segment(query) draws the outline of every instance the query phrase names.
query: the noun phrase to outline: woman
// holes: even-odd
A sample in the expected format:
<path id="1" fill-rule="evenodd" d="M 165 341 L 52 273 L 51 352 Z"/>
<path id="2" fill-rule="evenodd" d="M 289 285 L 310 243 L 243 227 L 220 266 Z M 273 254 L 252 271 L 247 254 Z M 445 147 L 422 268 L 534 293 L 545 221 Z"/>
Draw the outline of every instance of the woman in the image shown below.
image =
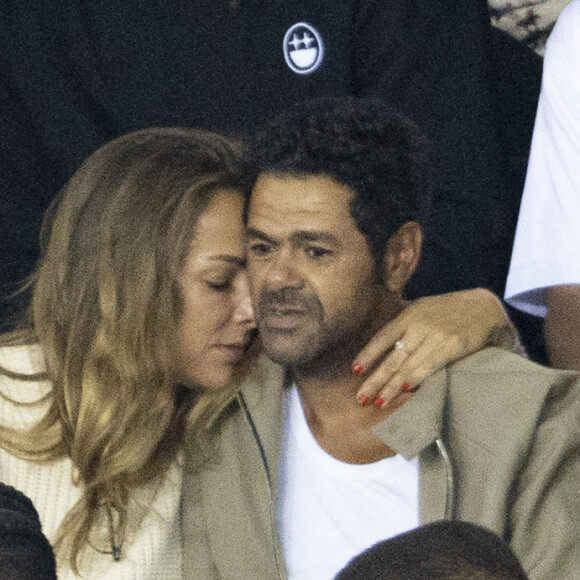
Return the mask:
<path id="1" fill-rule="evenodd" d="M 42 237 L 42 257 L 31 282 L 33 295 L 27 327 L 1 338 L 3 451 L 0 465 L 4 480 L 30 495 L 39 511 L 44 530 L 56 547 L 61 579 L 81 571 L 85 577 L 135 578 L 179 578 L 180 565 L 178 513 L 180 489 L 178 450 L 186 423 L 195 430 L 231 397 L 230 378 L 251 337 L 252 315 L 243 271 L 242 198 L 247 172 L 238 146 L 215 135 L 194 130 L 160 129 L 143 131 L 120 138 L 95 152 L 72 178 L 46 216 Z"/>
<path id="2" fill-rule="evenodd" d="M 41 259 L 30 283 L 33 298 L 23 329 L 0 337 L 0 470 L 3 480 L 30 496 L 56 552 L 60 578 L 169 578 L 180 578 L 179 503 L 181 485 L 180 448 L 186 430 L 201 465 L 214 455 L 203 427 L 228 404 L 235 392 L 234 376 L 245 364 L 254 326 L 244 270 L 243 196 L 249 189 L 249 173 L 242 151 L 236 143 L 202 130 L 176 129 L 147 129 L 118 138 L 95 152 L 72 178 L 48 212 L 43 226 Z M 505 319 L 494 297 L 476 292 L 417 304 L 419 319 L 442 316 L 451 331 L 429 341 L 430 324 L 414 327 L 412 314 L 386 330 L 357 363 L 357 372 L 366 371 L 395 341 L 417 349 L 414 384 L 449 358 L 456 358 L 485 342 L 490 327 Z M 456 338 L 455 327 L 461 328 L 474 303 L 484 305 L 479 321 L 480 335 Z M 379 370 L 380 382 L 404 372 L 404 349 L 396 349 Z M 376 394 L 380 386 L 365 386 Z"/>

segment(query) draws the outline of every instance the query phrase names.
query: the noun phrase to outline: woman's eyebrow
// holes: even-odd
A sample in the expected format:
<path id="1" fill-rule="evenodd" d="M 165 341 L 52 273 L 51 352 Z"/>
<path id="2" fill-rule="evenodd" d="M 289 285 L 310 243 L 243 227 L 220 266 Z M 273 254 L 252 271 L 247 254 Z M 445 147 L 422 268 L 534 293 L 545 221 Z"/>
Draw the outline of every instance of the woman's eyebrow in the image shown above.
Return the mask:
<path id="1" fill-rule="evenodd" d="M 223 261 L 240 267 L 244 267 L 246 263 L 246 259 L 241 257 L 228 254 L 218 254 L 210 257 L 210 261 Z"/>

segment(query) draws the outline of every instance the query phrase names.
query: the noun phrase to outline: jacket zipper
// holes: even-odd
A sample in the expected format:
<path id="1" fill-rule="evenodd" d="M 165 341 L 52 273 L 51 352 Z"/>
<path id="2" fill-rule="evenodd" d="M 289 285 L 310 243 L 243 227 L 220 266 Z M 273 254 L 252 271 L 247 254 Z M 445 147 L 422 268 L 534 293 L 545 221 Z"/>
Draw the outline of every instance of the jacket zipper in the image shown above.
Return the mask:
<path id="1" fill-rule="evenodd" d="M 274 507 L 271 474 L 269 469 L 265 452 L 257 431 L 255 424 L 252 418 L 242 393 L 238 393 L 238 400 L 243 411 L 247 423 L 251 431 L 257 445 L 266 476 L 269 501 L 269 507 L 272 541 L 273 546 L 277 572 L 280 580 L 285 580 L 281 570 L 281 555 L 279 550 L 279 546 L 277 532 L 277 519 L 274 514 Z"/>
<path id="2" fill-rule="evenodd" d="M 441 438 L 437 438 L 435 442 L 438 452 L 442 459 L 445 474 L 446 484 L 446 493 L 444 515 L 445 520 L 453 520 L 454 498 L 454 480 L 453 469 L 449 454 Z"/>

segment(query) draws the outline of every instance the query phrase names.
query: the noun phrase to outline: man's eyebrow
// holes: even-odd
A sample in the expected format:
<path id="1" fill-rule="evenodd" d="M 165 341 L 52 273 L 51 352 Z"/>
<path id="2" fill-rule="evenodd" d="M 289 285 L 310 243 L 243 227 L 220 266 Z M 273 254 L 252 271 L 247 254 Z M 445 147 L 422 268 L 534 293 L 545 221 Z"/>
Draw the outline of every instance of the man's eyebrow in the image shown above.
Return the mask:
<path id="1" fill-rule="evenodd" d="M 277 243 L 275 239 L 269 236 L 263 232 L 254 228 L 250 227 L 247 230 L 247 238 L 259 239 L 273 244 Z"/>
<path id="2" fill-rule="evenodd" d="M 299 231 L 291 234 L 290 239 L 291 243 L 315 242 L 319 242 L 329 244 L 336 246 L 342 246 L 337 236 L 327 231 Z"/>
<path id="3" fill-rule="evenodd" d="M 289 239 L 292 244 L 298 244 L 306 242 L 318 242 L 330 244 L 336 246 L 342 246 L 337 236 L 327 231 L 298 230 L 290 235 Z M 278 240 L 274 239 L 263 232 L 254 228 L 248 228 L 247 233 L 248 238 L 259 239 L 272 244 L 279 244 Z"/>

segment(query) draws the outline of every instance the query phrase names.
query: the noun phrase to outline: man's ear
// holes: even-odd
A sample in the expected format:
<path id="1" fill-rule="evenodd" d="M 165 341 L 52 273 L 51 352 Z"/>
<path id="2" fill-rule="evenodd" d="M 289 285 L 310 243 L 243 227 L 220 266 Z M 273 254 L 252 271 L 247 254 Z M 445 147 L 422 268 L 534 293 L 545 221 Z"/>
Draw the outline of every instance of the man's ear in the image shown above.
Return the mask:
<path id="1" fill-rule="evenodd" d="M 389 238 L 383 262 L 383 279 L 385 287 L 392 292 L 402 292 L 405 286 L 416 269 L 420 259 L 423 237 L 422 229 L 418 223 L 413 221 L 409 221 L 402 225 L 396 233 Z"/>

